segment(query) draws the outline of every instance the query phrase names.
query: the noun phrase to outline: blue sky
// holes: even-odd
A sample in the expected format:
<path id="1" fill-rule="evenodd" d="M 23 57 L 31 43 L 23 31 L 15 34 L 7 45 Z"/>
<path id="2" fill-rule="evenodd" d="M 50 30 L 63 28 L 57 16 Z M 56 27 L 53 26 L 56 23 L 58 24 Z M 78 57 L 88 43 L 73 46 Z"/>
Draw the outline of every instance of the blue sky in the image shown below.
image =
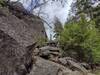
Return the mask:
<path id="1" fill-rule="evenodd" d="M 42 18 L 49 23 L 52 28 L 51 28 L 46 24 L 44 23 L 47 35 L 48 35 L 48 37 L 49 39 L 51 34 L 53 37 L 54 33 L 53 31 L 55 31 L 53 29 L 54 25 L 53 25 L 55 17 L 56 17 L 64 24 L 67 19 L 69 13 L 70 7 L 73 1 L 74 0 L 68 0 L 66 1 L 68 2 L 64 3 L 64 7 L 61 7 L 63 6 L 59 3 L 61 2 L 57 2 L 51 3 L 51 1 L 49 1 L 46 5 L 42 6 L 42 8 L 41 12 L 46 14 L 40 14 L 41 19 Z M 30 4 L 31 0 L 20 0 L 20 1 L 26 9 L 27 9 Z M 37 15 L 37 14 L 39 10 L 39 8 L 36 9 L 32 12 Z M 16 0 L 10 0 L 13 1 L 18 1 Z M 29 7 L 28 11 L 30 9 Z M 41 1 L 42 3 L 42 0 Z"/>

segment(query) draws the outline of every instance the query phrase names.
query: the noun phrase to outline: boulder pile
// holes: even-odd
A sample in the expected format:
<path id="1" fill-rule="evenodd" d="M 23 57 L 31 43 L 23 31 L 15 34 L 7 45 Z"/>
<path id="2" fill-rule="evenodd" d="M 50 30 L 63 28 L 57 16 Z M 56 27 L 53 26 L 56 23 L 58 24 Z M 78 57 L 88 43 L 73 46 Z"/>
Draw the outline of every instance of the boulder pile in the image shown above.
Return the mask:
<path id="1" fill-rule="evenodd" d="M 84 67 L 83 63 L 81 63 L 70 57 L 61 57 L 61 52 L 60 48 L 59 48 L 53 44 L 53 46 L 50 41 L 50 44 L 48 44 L 45 46 L 38 48 L 34 49 L 33 53 L 34 57 L 36 60 L 36 61 L 30 74 L 28 75 L 42 75 L 40 74 L 47 75 L 94 75 L 90 73 L 89 73 L 87 69 L 85 68 L 87 67 Z"/>

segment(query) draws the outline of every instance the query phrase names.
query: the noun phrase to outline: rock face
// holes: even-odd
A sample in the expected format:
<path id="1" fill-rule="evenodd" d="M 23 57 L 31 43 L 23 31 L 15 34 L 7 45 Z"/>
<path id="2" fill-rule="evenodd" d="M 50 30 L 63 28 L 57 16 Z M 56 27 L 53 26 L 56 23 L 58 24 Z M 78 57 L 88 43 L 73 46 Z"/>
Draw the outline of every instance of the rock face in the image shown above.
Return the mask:
<path id="1" fill-rule="evenodd" d="M 30 70 L 33 64 L 34 60 L 32 57 L 32 49 L 34 49 L 35 44 L 37 41 L 39 37 L 47 38 L 46 37 L 45 31 L 42 20 L 38 17 L 33 15 L 29 15 L 29 14 L 26 15 L 22 12 L 16 11 L 18 10 L 9 9 L 4 7 L 0 7 L 0 75 L 25 75 L 30 72 Z"/>
<path id="2" fill-rule="evenodd" d="M 32 57 L 28 55 L 30 54 L 28 49 L 21 46 L 19 44 L 16 40 L 11 37 L 3 32 L 3 31 L 0 30 L 0 75 L 20 75 L 24 74 L 27 70 L 27 67 L 26 69 L 25 64 L 29 64 L 30 63 L 32 58 L 30 58 Z"/>
<path id="3" fill-rule="evenodd" d="M 26 15 L 20 15 L 19 14 L 20 18 L 17 16 L 16 18 L 15 14 L 16 16 L 15 12 L 14 14 L 10 12 L 9 11 L 8 9 L 4 8 L 0 8 L 0 15 L 1 13 L 0 20 L 0 30 L 4 31 L 6 33 L 13 38 L 21 45 L 26 47 L 31 45 L 38 40 L 38 37 L 46 37 L 45 30 L 43 24 L 43 23 L 39 17 Z"/>

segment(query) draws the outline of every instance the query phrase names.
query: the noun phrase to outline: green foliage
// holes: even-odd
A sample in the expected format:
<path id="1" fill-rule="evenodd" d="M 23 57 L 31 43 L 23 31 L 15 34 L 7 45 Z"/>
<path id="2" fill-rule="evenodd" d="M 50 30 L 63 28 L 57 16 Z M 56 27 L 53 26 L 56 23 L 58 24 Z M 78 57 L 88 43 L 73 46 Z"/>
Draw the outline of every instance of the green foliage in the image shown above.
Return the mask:
<path id="1" fill-rule="evenodd" d="M 60 33 L 63 29 L 62 24 L 59 20 L 58 18 L 55 18 L 54 28 L 54 32 L 55 32 L 54 38 L 59 38 L 57 37 L 61 34 Z"/>
<path id="2" fill-rule="evenodd" d="M 97 29 L 95 27 L 95 22 L 93 21 L 87 21 L 84 17 L 83 15 L 80 20 L 81 21 L 75 22 L 71 22 L 65 25 L 63 30 L 60 35 L 59 40 L 59 41 L 61 45 L 61 46 L 65 52 L 70 52 L 76 54 L 74 53 L 75 51 L 78 55 L 77 59 L 78 58 L 81 58 L 78 60 L 88 61 L 92 62 L 92 61 L 96 62 L 100 62 L 100 36 Z M 71 55 L 70 53 L 69 55 Z M 75 57 L 74 55 L 73 57 Z M 83 58 L 85 59 L 82 59 Z"/>
<path id="3" fill-rule="evenodd" d="M 79 23 L 74 22 L 67 24 L 70 25 L 68 24 L 73 25 L 74 25 L 74 23 L 78 25 L 85 25 L 83 27 L 84 28 L 85 26 L 86 31 L 83 31 L 83 30 L 81 27 L 81 32 L 84 32 L 84 35 L 83 33 L 80 35 L 83 35 L 79 38 L 82 38 L 84 41 L 81 40 L 80 46 L 81 46 L 83 50 L 85 47 L 86 50 L 82 52 L 85 54 L 84 56 L 88 58 L 88 59 L 93 58 L 94 58 L 94 62 L 100 62 L 100 49 L 99 51 L 100 47 L 100 38 L 99 40 L 100 36 L 100 21 L 99 23 L 100 17 L 100 9 L 99 11 L 100 7 L 100 4 L 94 7 L 92 6 L 93 4 L 92 5 L 91 0 L 77 0 L 76 5 L 75 5 L 77 9 L 75 21 L 76 21 L 78 16 L 78 20 L 80 16 L 81 18 L 80 14 L 83 13 L 86 15 L 86 18 L 89 17 L 91 21 L 87 22 L 86 21 L 82 23 L 84 24 L 78 24 L 83 20 L 85 19 L 81 19 L 79 22 Z M 88 29 L 86 27 L 89 27 L 93 29 Z M 70 27 L 73 28 L 74 30 L 74 27 Z M 97 27 L 98 29 L 98 30 L 96 29 Z M 87 54 L 89 54 L 89 55 L 85 55 Z M 78 38 L 80 37 L 75 37 Z M 69 26 L 68 28 L 70 28 Z M 99 30 L 99 32 L 97 31 Z M 78 27 L 80 28 L 79 26 Z M 80 42 L 80 39 L 79 40 Z M 89 57 L 90 56 L 92 57 Z"/>
<path id="4" fill-rule="evenodd" d="M 4 6 L 5 1 L 4 0 L 0 0 L 0 6 Z"/>
<path id="5" fill-rule="evenodd" d="M 99 30 L 100 28 L 100 5 L 96 6 L 98 7 L 93 8 L 92 12 L 93 14 L 93 19 L 95 20 L 96 26 Z"/>
<path id="6" fill-rule="evenodd" d="M 77 15 L 82 14 L 80 13 L 85 13 L 89 18 L 90 16 L 90 19 L 95 21 L 96 25 L 97 28 L 100 29 L 100 21 L 99 23 L 100 17 L 100 4 L 96 5 L 98 6 L 93 7 L 92 5 L 93 5 L 91 1 L 92 0 L 77 0 L 76 5 L 77 11 Z"/>

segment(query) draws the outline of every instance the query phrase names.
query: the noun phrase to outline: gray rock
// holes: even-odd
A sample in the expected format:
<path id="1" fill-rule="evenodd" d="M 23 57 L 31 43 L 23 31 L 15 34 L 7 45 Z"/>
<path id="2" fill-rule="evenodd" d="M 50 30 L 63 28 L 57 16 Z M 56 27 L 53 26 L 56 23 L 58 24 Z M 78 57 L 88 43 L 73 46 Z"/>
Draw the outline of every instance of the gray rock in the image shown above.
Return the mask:
<path id="1" fill-rule="evenodd" d="M 20 15 L 20 18 L 14 14 L 12 15 L 11 11 L 10 13 L 9 11 L 6 7 L 6 9 L 0 8 L 0 13 L 6 15 L 4 16 L 1 15 L 0 18 L 0 30 L 2 30 L 3 31 L 14 39 L 21 45 L 25 47 L 27 47 L 33 44 L 38 40 L 39 40 L 40 37 L 44 37 L 45 39 L 46 36 L 45 31 L 42 20 L 40 18 L 33 15 L 34 16 L 26 15 Z M 3 12 L 4 13 L 1 12 L 2 10 Z M 5 11 L 6 10 L 8 11 Z M 8 13 L 10 14 L 7 14 Z"/>
<path id="2" fill-rule="evenodd" d="M 65 67 L 59 64 L 46 60 L 39 57 L 36 57 L 36 61 L 34 65 L 33 64 L 33 68 L 30 73 L 30 74 L 27 75 L 63 75 L 66 71 L 66 75 L 69 75 L 72 71 Z"/>
<path id="3" fill-rule="evenodd" d="M 21 3 L 17 1 L 18 2 L 7 2 L 7 3 L 9 7 L 9 9 L 15 10 L 20 12 L 25 13 L 26 11 L 22 4 L 23 3 Z"/>
<path id="4" fill-rule="evenodd" d="M 45 46 L 40 48 L 41 50 L 45 50 L 56 51 L 57 52 L 58 50 L 58 53 L 60 49 L 56 47 L 49 46 Z"/>
<path id="5" fill-rule="evenodd" d="M 84 63 L 80 63 L 81 65 L 87 69 L 90 69 L 90 65 L 88 63 L 82 62 Z"/>
<path id="6" fill-rule="evenodd" d="M 2 31 L 0 29 L 0 75 L 22 75 L 27 72 L 28 67 L 27 69 L 25 65 L 28 64 L 30 64 L 31 60 L 32 60 L 31 53 L 28 49 L 21 46 L 21 44 L 20 46 L 18 42 L 8 35 Z"/>
<path id="7" fill-rule="evenodd" d="M 74 59 L 70 57 L 62 57 L 64 58 L 60 58 L 59 57 L 58 62 L 64 65 L 67 65 L 68 63 L 67 59 L 68 60 L 70 60 L 76 63 L 78 62 Z"/>
<path id="8" fill-rule="evenodd" d="M 45 47 L 41 47 L 40 50 L 40 56 L 48 56 L 52 55 L 59 56 L 60 54 L 60 49 L 56 47 L 48 46 L 43 46 Z"/>
<path id="9" fill-rule="evenodd" d="M 7 8 L 0 7 L 0 75 L 25 75 L 30 72 L 34 59 L 33 61 L 32 56 L 32 49 L 34 49 L 34 46 L 36 42 L 40 36 L 43 37 L 45 37 L 46 36 L 45 31 L 43 24 L 43 23 L 40 18 L 33 15 L 32 16 L 30 15 L 23 15 L 25 14 L 20 15 L 20 17 L 17 16 L 16 13 L 13 14 L 11 10 L 10 12 Z M 18 12 L 17 11 L 13 11 L 16 12 L 17 12 L 18 15 Z"/>
<path id="10" fill-rule="evenodd" d="M 75 62 L 77 61 L 72 58 L 68 57 L 63 57 L 65 58 L 59 58 L 58 62 L 63 65 L 65 65 L 65 66 L 70 68 L 70 69 L 82 72 L 84 75 L 87 75 L 88 72 L 85 67 L 80 64 L 81 63 Z"/>
<path id="11" fill-rule="evenodd" d="M 87 75 L 88 71 L 82 66 L 78 63 L 73 62 L 75 61 L 67 60 L 69 64 L 70 63 L 72 66 L 73 67 L 74 67 L 78 70 L 82 72 L 83 72 L 84 75 Z"/>
<path id="12" fill-rule="evenodd" d="M 80 71 L 76 70 L 77 71 L 73 71 L 69 69 L 66 67 L 54 62 L 47 60 L 44 59 L 40 57 L 35 57 L 36 61 L 33 65 L 33 67 L 31 71 L 28 75 L 93 75 L 90 73 L 84 74 Z"/>

